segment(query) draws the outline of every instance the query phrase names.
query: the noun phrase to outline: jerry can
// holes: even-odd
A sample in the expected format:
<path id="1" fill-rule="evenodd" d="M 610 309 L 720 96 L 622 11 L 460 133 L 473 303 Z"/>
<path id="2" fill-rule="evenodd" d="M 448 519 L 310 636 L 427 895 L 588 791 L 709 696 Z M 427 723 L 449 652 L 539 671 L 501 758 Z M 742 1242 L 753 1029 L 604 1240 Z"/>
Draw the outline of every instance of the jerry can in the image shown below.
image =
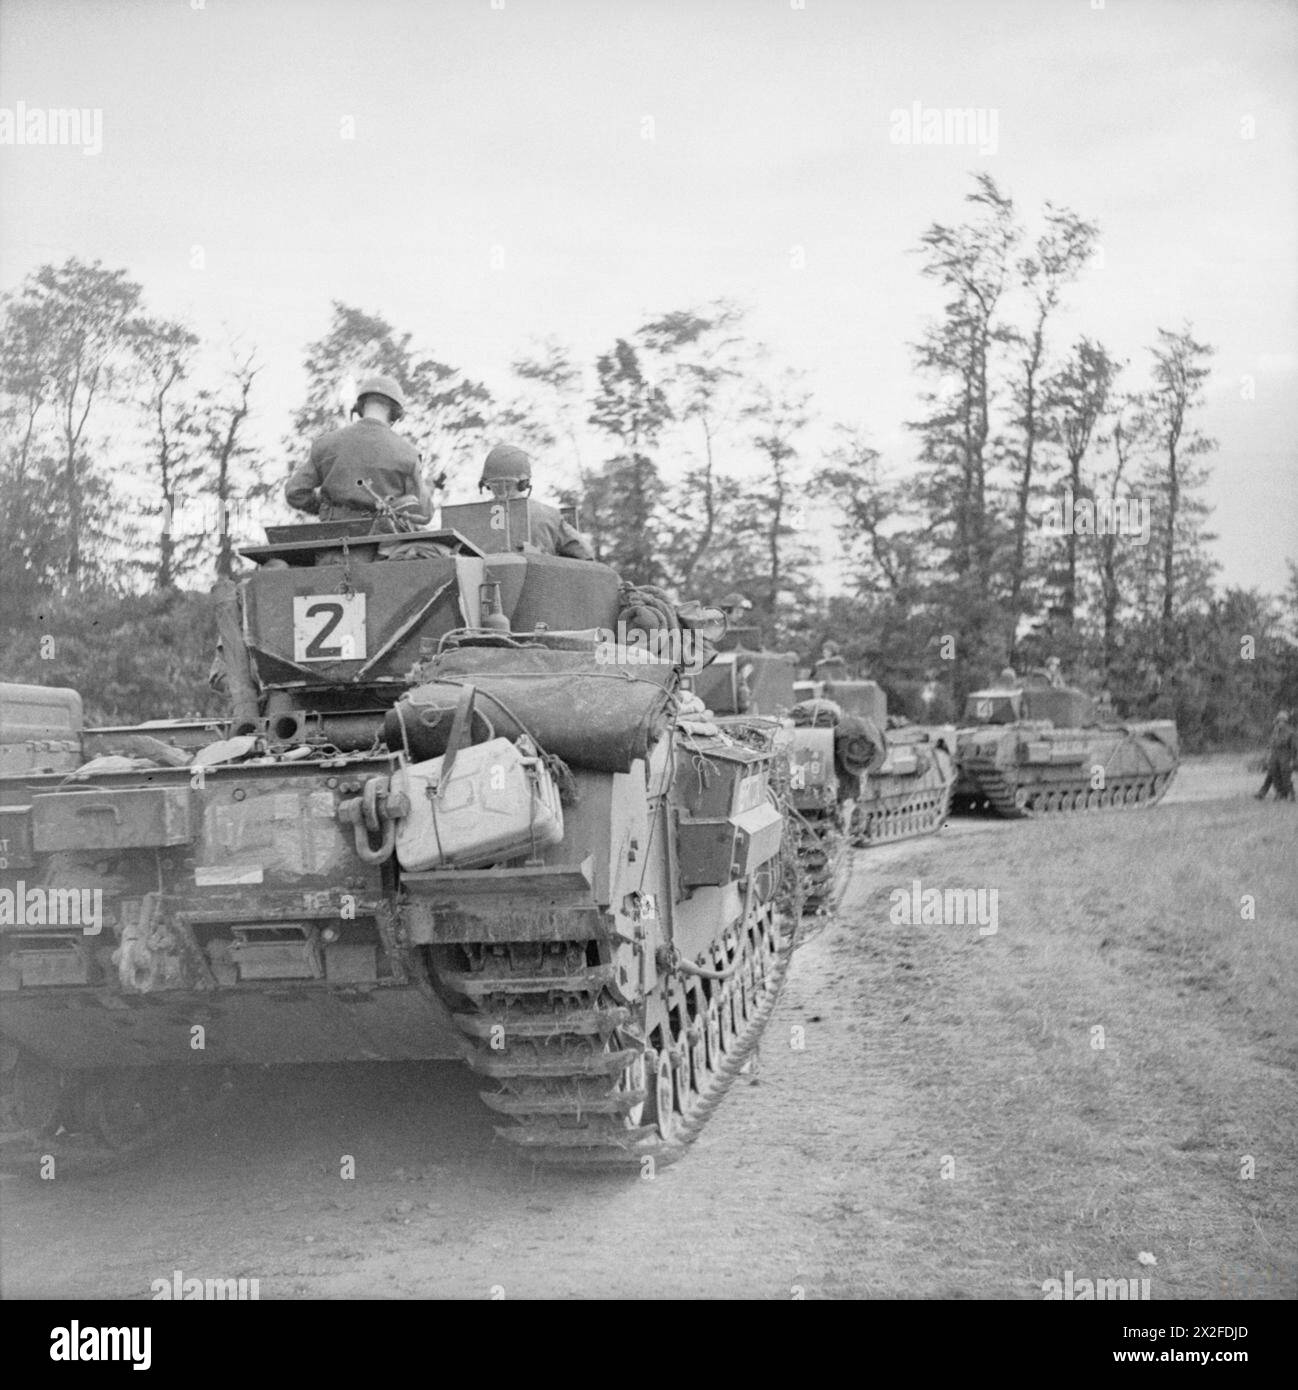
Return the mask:
<path id="1" fill-rule="evenodd" d="M 441 868 L 467 868 L 532 854 L 563 839 L 563 818 L 558 789 L 548 770 L 527 741 L 498 738 L 460 749 L 447 776 L 442 776 L 446 755 L 404 767 L 392 775 L 392 790 L 406 792 L 410 812 L 396 823 L 396 858 L 403 869 L 416 872 Z"/>

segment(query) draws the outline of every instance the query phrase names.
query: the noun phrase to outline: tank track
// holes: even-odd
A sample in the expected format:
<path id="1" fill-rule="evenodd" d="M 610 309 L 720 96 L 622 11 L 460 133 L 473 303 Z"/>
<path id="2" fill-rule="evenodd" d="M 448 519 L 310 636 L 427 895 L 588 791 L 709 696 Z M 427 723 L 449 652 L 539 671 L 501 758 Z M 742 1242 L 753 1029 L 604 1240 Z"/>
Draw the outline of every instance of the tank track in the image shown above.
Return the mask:
<path id="1" fill-rule="evenodd" d="M 479 968 L 464 972 L 437 970 L 438 984 L 457 998 L 454 1019 L 469 1045 L 468 1064 L 477 1074 L 498 1081 L 498 1089 L 481 1093 L 484 1103 L 513 1122 L 496 1127 L 497 1135 L 539 1162 L 571 1166 L 620 1166 L 670 1163 L 684 1154 L 755 1049 L 777 1000 L 797 938 L 798 912 L 786 912 L 774 899 L 757 908 L 713 946 L 703 967 L 728 976 L 722 981 L 673 971 L 662 977 L 647 1001 L 619 1001 L 614 990 L 615 966 L 600 960 L 602 943 L 590 939 L 484 946 Z M 645 1024 L 651 1004 L 659 1022 Z"/>
<path id="2" fill-rule="evenodd" d="M 866 797 L 858 803 L 852 822 L 851 841 L 854 846 L 860 848 L 936 833 L 946 821 L 950 810 L 955 779 L 953 768 L 951 776 L 941 785 L 885 794 L 875 798 Z"/>
<path id="3" fill-rule="evenodd" d="M 38 1062 L 28 1054 L 15 1052 L 6 1058 L 0 1090 L 0 1171 L 35 1176 L 105 1172 L 132 1163 L 187 1131 L 218 1104 L 225 1089 L 218 1074 L 187 1071 L 183 1079 L 159 1069 L 87 1071 L 61 1071 Z M 52 1158 L 53 1174 L 46 1172 Z"/>
<path id="4" fill-rule="evenodd" d="M 804 914 L 826 916 L 836 911 L 850 879 L 852 842 L 844 831 L 840 811 L 793 812 L 796 831 L 796 854 L 802 885 L 802 910 Z"/>
<path id="5" fill-rule="evenodd" d="M 1019 787 L 989 758 L 968 757 L 965 763 L 966 772 L 976 781 L 981 795 L 997 814 L 1005 818 L 1020 819 L 1101 810 L 1118 810 L 1153 806 L 1163 798 L 1175 775 L 1175 770 L 1154 774 L 1148 773 L 1113 778 L 1103 790 L 1092 790 L 1087 783 L 1066 783 Z"/>

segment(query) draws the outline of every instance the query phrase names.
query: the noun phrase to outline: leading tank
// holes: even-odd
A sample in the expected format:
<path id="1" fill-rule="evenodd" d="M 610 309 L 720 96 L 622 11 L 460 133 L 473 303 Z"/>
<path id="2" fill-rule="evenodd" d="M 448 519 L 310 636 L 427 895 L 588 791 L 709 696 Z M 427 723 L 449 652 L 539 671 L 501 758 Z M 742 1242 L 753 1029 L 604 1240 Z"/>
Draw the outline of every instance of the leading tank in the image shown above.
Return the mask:
<path id="1" fill-rule="evenodd" d="M 607 566 L 493 546 L 493 503 L 484 502 L 475 544 L 458 531 L 374 536 L 363 521 L 274 528 L 266 545 L 245 549 L 255 572 L 218 595 L 222 656 L 233 716 L 217 729 L 199 721 L 77 732 L 78 754 L 50 768 L 20 758 L 0 775 L 0 806 L 7 852 L 0 870 L 0 1037 L 3 1041 L 3 1152 L 7 1165 L 31 1172 L 118 1162 L 150 1147 L 190 1119 L 232 1064 L 459 1059 L 480 1075 L 502 1138 L 540 1158 L 567 1163 L 672 1160 L 697 1132 L 757 1041 L 786 970 L 793 937 L 781 879 L 784 818 L 773 787 L 774 739 L 758 720 L 728 735 L 685 712 L 678 693 L 685 662 L 618 632 L 629 594 Z"/>
<path id="2" fill-rule="evenodd" d="M 956 799 L 960 807 L 988 809 L 1003 817 L 1022 818 L 1059 813 L 1150 806 L 1163 798 L 1179 767 L 1178 733 L 1174 721 L 1119 722 L 1080 689 L 1051 684 L 1045 677 L 1030 682 L 1000 684 L 969 694 L 958 736 Z"/>

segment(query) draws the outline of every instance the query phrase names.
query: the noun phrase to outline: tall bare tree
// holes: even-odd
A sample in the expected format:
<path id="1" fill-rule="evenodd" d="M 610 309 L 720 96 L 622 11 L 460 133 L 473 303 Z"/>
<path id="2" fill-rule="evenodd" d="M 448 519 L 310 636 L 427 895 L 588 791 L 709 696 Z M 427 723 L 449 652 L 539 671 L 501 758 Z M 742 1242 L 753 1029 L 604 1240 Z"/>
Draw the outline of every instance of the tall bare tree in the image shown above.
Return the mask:
<path id="1" fill-rule="evenodd" d="M 67 516 L 68 533 L 64 574 L 70 586 L 79 584 L 89 543 L 110 524 L 105 511 L 88 505 L 92 496 L 101 496 L 104 488 L 95 486 L 101 462 L 89 451 L 89 429 L 94 409 L 120 393 L 129 375 L 131 343 L 143 289 L 122 270 L 109 271 L 98 261 L 88 264 L 73 256 L 60 266 L 44 265 L 25 279 L 16 296 L 29 344 L 39 359 L 59 439 L 61 490 Z"/>
<path id="2" fill-rule="evenodd" d="M 1033 307 L 1027 332 L 1013 331 L 1009 338 L 1015 355 L 1012 394 L 1015 407 L 1015 443 L 1009 450 L 1012 461 L 1014 509 L 1007 609 L 1007 646 L 1012 657 L 1015 648 L 1018 623 L 1024 611 L 1023 594 L 1028 581 L 1030 508 L 1038 485 L 1038 446 L 1047 430 L 1040 383 L 1047 361 L 1047 328 L 1065 287 L 1074 280 L 1092 253 L 1098 229 L 1069 210 L 1045 204 L 1045 226 L 1031 253 L 1017 261 L 1018 275 Z"/>
<path id="3" fill-rule="evenodd" d="M 201 537 L 185 536 L 181 530 L 179 514 L 187 494 L 202 474 L 202 465 L 196 458 L 196 445 L 200 432 L 198 400 L 186 390 L 200 339 L 183 324 L 155 319 L 140 319 L 134 326 L 132 341 L 142 380 L 141 402 L 148 424 L 149 464 L 153 479 L 155 501 L 145 506 L 145 515 L 160 520 L 156 565 L 151 566 L 156 589 L 174 588 L 180 576 L 190 569 L 202 548 Z"/>
<path id="4" fill-rule="evenodd" d="M 1067 490 L 1076 501 L 1094 497 L 1094 491 L 1085 478 L 1083 465 L 1109 404 L 1112 388 L 1121 367 L 1102 345 L 1084 336 L 1074 345 L 1061 367 L 1044 383 L 1043 398 L 1044 436 L 1063 450 L 1067 464 Z M 1070 630 L 1076 622 L 1079 597 L 1079 535 L 1071 527 L 1063 537 L 1064 560 L 1058 608 L 1063 623 Z"/>
<path id="5" fill-rule="evenodd" d="M 968 690 L 974 671 L 1005 654 L 995 648 L 1000 605 L 997 598 L 995 559 L 1002 538 L 995 507 L 992 448 L 994 350 L 1009 340 L 1011 331 L 1003 320 L 1002 302 L 1015 274 L 1015 254 L 1023 236 L 1013 202 L 987 174 L 979 174 L 966 200 L 974 209 L 971 219 L 954 227 L 935 222 L 920 238 L 921 275 L 937 283 L 948 296 L 941 315 L 913 348 L 917 367 L 938 384 L 920 395 L 928 413 L 910 426 L 919 434 L 922 472 L 915 489 L 917 502 L 928 513 L 939 573 L 938 589 L 955 644 L 954 682 L 958 699 Z"/>
<path id="6" fill-rule="evenodd" d="M 692 588 L 698 569 L 722 530 L 726 499 L 733 493 L 721 471 L 718 453 L 725 433 L 739 423 L 761 351 L 747 343 L 742 334 L 744 312 L 732 302 L 719 299 L 701 308 L 670 312 L 642 326 L 635 339 L 658 365 L 660 381 L 675 421 L 696 438 L 702 450 L 696 465 L 687 469 L 677 485 L 671 508 L 673 519 L 669 540 L 673 578 L 682 591 Z"/>
<path id="7" fill-rule="evenodd" d="M 1153 449 L 1143 478 L 1152 495 L 1160 588 L 1159 611 L 1159 658 L 1161 669 L 1168 669 L 1174 657 L 1174 628 L 1179 606 L 1206 597 L 1213 566 L 1206 556 L 1205 543 L 1212 538 L 1203 528 L 1208 509 L 1201 494 L 1208 475 L 1202 460 L 1218 446 L 1194 424 L 1194 413 L 1202 407 L 1213 347 L 1196 341 L 1188 323 L 1179 330 L 1158 329 L 1158 342 L 1149 349 L 1153 358 L 1152 385 L 1144 400 Z"/>

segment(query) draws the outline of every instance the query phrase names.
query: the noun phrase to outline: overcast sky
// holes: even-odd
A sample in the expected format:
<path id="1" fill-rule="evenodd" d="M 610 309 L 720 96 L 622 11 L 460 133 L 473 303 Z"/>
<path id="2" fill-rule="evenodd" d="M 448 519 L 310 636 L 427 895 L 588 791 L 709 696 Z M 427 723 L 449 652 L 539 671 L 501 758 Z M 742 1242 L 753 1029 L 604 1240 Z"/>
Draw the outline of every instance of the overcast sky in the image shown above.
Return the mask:
<path id="1" fill-rule="evenodd" d="M 1028 214 L 1048 198 L 1100 222 L 1103 259 L 1073 290 L 1062 334 L 1098 336 L 1141 377 L 1156 327 L 1189 321 L 1218 350 L 1204 424 L 1221 442 L 1210 495 L 1226 581 L 1279 590 L 1298 530 L 1298 4 L 1238 0 L 568 0 L 0 0 L 0 105 L 101 109 L 102 150 L 0 145 L 0 286 L 10 288 L 37 264 L 74 254 L 130 269 L 156 312 L 185 317 L 205 336 L 245 335 L 269 361 L 261 407 L 282 396 L 285 415 L 301 394 L 301 347 L 324 329 L 331 298 L 381 312 L 431 350 L 502 389 L 510 358 L 531 339 L 554 333 L 589 359 L 654 314 L 721 296 L 739 298 L 779 360 L 806 369 L 824 419 L 860 422 L 899 471 L 913 458 L 917 384 L 906 347 L 939 304 L 910 251 L 930 221 L 959 218 L 971 170 L 988 170 Z M 896 144 L 893 112 L 924 108 L 979 108 L 995 125 L 990 147 Z"/>

